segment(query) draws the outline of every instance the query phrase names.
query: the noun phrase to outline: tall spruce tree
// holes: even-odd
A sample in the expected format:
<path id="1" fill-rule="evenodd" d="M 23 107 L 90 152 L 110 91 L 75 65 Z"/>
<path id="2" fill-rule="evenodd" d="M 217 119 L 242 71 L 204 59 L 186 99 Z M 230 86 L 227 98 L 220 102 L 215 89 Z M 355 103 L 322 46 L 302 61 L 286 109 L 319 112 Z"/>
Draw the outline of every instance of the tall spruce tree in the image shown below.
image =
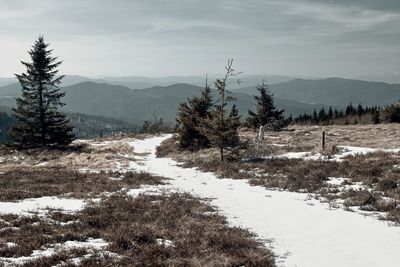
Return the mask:
<path id="1" fill-rule="evenodd" d="M 210 143 L 208 139 L 201 131 L 200 127 L 201 121 L 209 117 L 210 115 L 210 109 L 212 106 L 212 97 L 210 88 L 206 80 L 206 85 L 200 96 L 193 97 L 189 99 L 186 103 L 181 103 L 179 109 L 177 118 L 178 126 L 177 131 L 179 135 L 179 141 L 180 147 L 184 149 L 195 150 L 208 147 Z"/>
<path id="2" fill-rule="evenodd" d="M 240 124 L 240 118 L 235 104 L 229 114 L 227 111 L 227 104 L 235 99 L 228 95 L 227 88 L 232 78 L 239 74 L 232 69 L 233 59 L 229 59 L 225 68 L 226 72 L 222 79 L 217 79 L 214 83 L 218 93 L 219 99 L 209 117 L 203 120 L 201 126 L 201 130 L 213 146 L 219 148 L 220 152 L 220 160 L 225 161 L 225 149 L 233 149 L 238 146 L 239 142 L 238 133 L 238 128 Z"/>
<path id="3" fill-rule="evenodd" d="M 272 92 L 269 89 L 264 80 L 263 80 L 261 84 L 257 85 L 257 89 L 260 94 L 253 96 L 256 102 L 256 108 L 255 112 L 249 110 L 248 113 L 249 117 L 247 119 L 247 123 L 250 127 L 255 128 L 269 124 L 274 124 L 274 128 L 277 129 L 281 128 L 285 126 L 285 119 L 283 115 L 284 110 L 278 110 L 275 106 Z"/>
<path id="4" fill-rule="evenodd" d="M 73 140 L 74 136 L 73 129 L 68 118 L 58 110 L 65 104 L 60 100 L 65 94 L 65 92 L 61 92 L 59 86 L 63 76 L 57 77 L 58 69 L 61 63 L 57 58 L 51 56 L 52 50 L 48 49 L 49 44 L 45 44 L 43 36 L 39 36 L 29 52 L 32 62 L 21 62 L 26 68 L 26 72 L 16 76 L 22 88 L 22 96 L 16 99 L 16 108 L 13 109 L 16 119 L 11 131 L 11 135 L 14 145 L 20 148 L 47 147 L 51 147 L 55 148 L 68 146 Z"/>

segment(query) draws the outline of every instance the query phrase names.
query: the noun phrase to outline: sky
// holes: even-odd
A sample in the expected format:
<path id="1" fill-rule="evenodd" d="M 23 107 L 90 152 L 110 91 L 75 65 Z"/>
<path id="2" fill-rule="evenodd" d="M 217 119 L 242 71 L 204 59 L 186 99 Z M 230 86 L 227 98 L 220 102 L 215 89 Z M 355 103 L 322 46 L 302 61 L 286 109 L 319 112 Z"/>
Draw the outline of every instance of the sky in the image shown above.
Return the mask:
<path id="1" fill-rule="evenodd" d="M 61 73 L 95 77 L 108 76 L 184 76 L 223 72 L 226 60 L 233 57 L 235 69 L 246 74 L 265 74 L 300 75 L 322 77 L 356 77 L 372 75 L 398 75 L 400 71 L 400 0 L 394 0 L 203 0 L 14 0 L 0 0 L 0 77 L 8 77 L 25 70 L 19 61 L 29 59 L 27 52 L 37 37 L 42 34 L 53 50 L 53 55 L 64 61 L 61 67 Z"/>

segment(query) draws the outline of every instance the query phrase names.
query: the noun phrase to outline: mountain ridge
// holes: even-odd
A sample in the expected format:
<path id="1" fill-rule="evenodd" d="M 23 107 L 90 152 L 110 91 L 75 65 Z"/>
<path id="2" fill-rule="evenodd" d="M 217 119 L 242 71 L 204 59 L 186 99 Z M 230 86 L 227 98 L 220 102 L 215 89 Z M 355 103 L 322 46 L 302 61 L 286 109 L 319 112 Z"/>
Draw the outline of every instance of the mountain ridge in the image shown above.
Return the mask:
<path id="1" fill-rule="evenodd" d="M 200 94 L 202 87 L 184 83 L 180 83 L 164 86 L 154 86 L 139 90 L 132 89 L 122 85 L 113 85 L 103 82 L 83 81 L 83 82 L 61 88 L 67 93 L 63 100 L 66 104 L 64 111 L 108 117 L 140 125 L 144 120 L 150 120 L 154 117 L 162 117 L 167 120 L 174 122 L 178 110 L 179 104 L 185 101 L 190 97 Z M 287 82 L 269 86 L 274 94 L 276 106 L 280 109 L 285 109 L 287 115 L 291 114 L 295 116 L 305 112 L 310 113 L 315 109 L 326 108 L 342 108 L 351 102 L 355 105 L 359 103 L 370 106 L 382 106 L 397 101 L 400 97 L 400 85 L 380 82 L 368 82 L 360 80 L 352 80 L 334 77 L 320 80 L 304 79 L 297 79 Z M 232 88 L 232 96 L 237 99 L 236 103 L 242 116 L 246 116 L 249 109 L 254 110 L 255 102 L 252 96 L 257 92 L 254 86 L 245 88 Z M 19 83 L 0 87 L 0 105 L 13 106 L 15 102 L 14 98 L 20 94 Z M 212 90 L 215 97 L 216 91 Z"/>
<path id="2" fill-rule="evenodd" d="M 139 124 L 155 115 L 174 122 L 178 110 L 179 104 L 187 100 L 187 98 L 201 94 L 202 87 L 183 83 L 166 86 L 156 86 L 140 90 L 135 90 L 119 85 L 110 85 L 106 83 L 84 82 L 62 88 L 67 93 L 63 100 L 66 104 L 65 111 L 104 116 Z M 278 108 L 285 109 L 287 115 L 291 114 L 295 115 L 307 111 L 311 111 L 315 108 L 319 108 L 325 105 L 309 105 L 290 100 L 275 99 Z M 13 106 L 15 102 L 14 98 L 20 94 L 18 83 L 0 89 L 0 105 Z M 239 92 L 233 92 L 231 95 L 237 99 L 236 103 L 242 115 L 246 115 L 248 109 L 253 109 L 255 103 L 253 97 L 247 94 Z M 213 90 L 215 97 L 217 92 Z"/>

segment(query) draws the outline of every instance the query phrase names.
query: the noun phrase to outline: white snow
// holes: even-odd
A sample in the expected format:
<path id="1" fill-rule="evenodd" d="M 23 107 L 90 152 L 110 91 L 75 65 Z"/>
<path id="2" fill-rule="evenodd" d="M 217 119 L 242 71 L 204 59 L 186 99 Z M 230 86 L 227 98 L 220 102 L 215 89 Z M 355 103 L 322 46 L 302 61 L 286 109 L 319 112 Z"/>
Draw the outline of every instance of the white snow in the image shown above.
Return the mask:
<path id="1" fill-rule="evenodd" d="M 271 143 L 271 146 L 280 147 L 285 147 L 288 145 L 284 144 L 273 143 L 272 145 Z"/>
<path id="2" fill-rule="evenodd" d="M 42 197 L 36 198 L 25 199 L 21 201 L 15 202 L 0 202 L 0 214 L 12 214 L 29 215 L 35 213 L 45 213 L 47 209 L 58 209 L 62 210 L 66 212 L 73 212 L 78 211 L 84 208 L 85 204 L 84 200 L 70 198 L 48 197 Z"/>
<path id="3" fill-rule="evenodd" d="M 142 185 L 140 188 L 130 189 L 127 191 L 127 195 L 134 197 L 136 197 L 141 194 L 157 196 L 163 195 L 163 193 L 167 193 L 172 191 L 175 190 L 171 187 L 167 185 Z"/>
<path id="4" fill-rule="evenodd" d="M 350 179 L 339 177 L 329 177 L 327 178 L 330 180 L 326 181 L 326 184 L 334 186 L 339 186 L 343 184 L 344 182 L 349 180 Z"/>
<path id="5" fill-rule="evenodd" d="M 105 240 L 104 240 L 100 238 L 96 239 L 90 238 L 83 242 L 79 241 L 67 241 L 60 246 L 63 248 L 69 249 L 74 248 L 85 248 L 102 249 L 109 245 L 108 244 Z"/>
<path id="6" fill-rule="evenodd" d="M 163 239 L 159 239 L 161 238 L 157 239 L 156 240 L 157 244 L 161 246 L 168 247 L 174 247 L 173 243 L 171 240 Z"/>
<path id="7" fill-rule="evenodd" d="M 352 190 L 357 191 L 362 190 L 371 191 L 372 189 L 365 185 L 361 182 L 351 182 L 351 180 L 347 178 L 337 177 L 327 177 L 330 179 L 325 183 L 331 186 L 337 188 L 341 191 L 348 191 Z M 347 182 L 349 183 L 344 183 Z"/>
<path id="8" fill-rule="evenodd" d="M 48 166 L 50 164 L 46 161 L 36 164 L 37 168 L 38 167 Z"/>
<path id="9" fill-rule="evenodd" d="M 34 250 L 31 255 L 23 257 L 15 257 L 17 258 L 9 257 L 0 257 L 0 263 L 2 263 L 6 266 L 11 266 L 20 265 L 26 262 L 37 259 L 43 257 L 50 257 L 56 253 L 61 250 L 69 250 L 75 248 L 82 248 L 99 250 L 103 249 L 108 246 L 108 243 L 102 239 L 95 239 L 89 238 L 88 240 L 83 242 L 77 241 L 67 241 L 64 243 L 59 244 L 55 244 L 47 248 L 43 248 L 42 250 Z"/>
<path id="10" fill-rule="evenodd" d="M 15 247 L 18 245 L 16 243 L 12 242 L 7 242 L 6 241 L 5 246 L 9 248 Z"/>
<path id="11" fill-rule="evenodd" d="M 364 147 L 346 146 L 338 146 L 339 149 L 343 151 L 340 155 L 340 158 L 345 158 L 343 157 L 358 155 L 362 155 L 370 153 L 378 152 L 395 153 L 400 153 L 400 148 L 386 149 L 368 148 Z"/>
<path id="12" fill-rule="evenodd" d="M 316 153 L 314 154 L 311 152 L 289 152 L 284 154 L 276 156 L 276 158 L 280 158 L 295 159 L 315 160 L 319 160 L 323 158 L 323 157 L 320 153 Z"/>
<path id="13" fill-rule="evenodd" d="M 164 140 L 170 137 L 169 135 L 142 140 L 135 140 L 132 144 L 137 154 L 136 162 L 132 162 L 130 167 L 171 178 L 169 182 L 172 186 L 212 200 L 211 204 L 219 208 L 227 217 L 231 224 L 247 228 L 256 233 L 269 246 L 272 241 L 273 250 L 278 256 L 277 262 L 280 266 L 317 267 L 323 266 L 327 267 L 334 266 L 391 267 L 399 266 L 400 258 L 400 227 L 388 227 L 387 223 L 370 217 L 338 209 L 329 209 L 329 205 L 310 198 L 306 194 L 283 191 L 272 191 L 261 187 L 249 185 L 246 180 L 218 179 L 213 173 L 203 173 L 198 170 L 181 168 L 174 160 L 162 158 L 156 158 L 155 153 L 156 147 Z"/>
<path id="14" fill-rule="evenodd" d="M 370 153 L 380 152 L 393 153 L 400 153 L 400 148 L 386 149 L 368 148 L 364 147 L 346 146 L 337 146 L 339 153 L 329 156 L 322 155 L 321 153 L 311 152 L 290 152 L 286 153 L 276 156 L 270 156 L 266 158 L 276 157 L 277 158 L 297 159 L 312 160 L 321 160 L 338 161 L 342 161 L 346 157 L 350 156 L 363 155 Z"/>

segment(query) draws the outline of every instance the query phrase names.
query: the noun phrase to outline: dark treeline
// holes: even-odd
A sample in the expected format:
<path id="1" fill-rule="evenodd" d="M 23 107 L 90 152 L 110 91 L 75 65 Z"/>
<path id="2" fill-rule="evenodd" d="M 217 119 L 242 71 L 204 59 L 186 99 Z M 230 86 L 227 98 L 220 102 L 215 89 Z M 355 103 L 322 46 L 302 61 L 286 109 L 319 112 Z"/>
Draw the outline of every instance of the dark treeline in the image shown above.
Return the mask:
<path id="1" fill-rule="evenodd" d="M 105 117 L 92 115 L 76 113 L 67 113 L 68 117 L 71 119 L 71 123 L 74 128 L 74 132 L 77 138 L 90 138 L 106 136 L 112 136 L 120 134 L 124 134 L 135 133 L 140 130 L 138 125 L 133 124 L 111 118 L 107 118 Z M 11 142 L 12 140 L 9 134 L 12 126 L 15 122 L 15 117 L 11 112 L 5 111 L 0 111 L 0 143 L 4 142 L 7 143 Z"/>
<path id="2" fill-rule="evenodd" d="M 315 108 L 312 114 L 305 113 L 293 119 L 293 123 L 298 124 L 328 125 L 339 124 L 365 124 L 372 123 L 376 124 L 381 122 L 384 120 L 381 115 L 382 111 L 382 108 L 377 106 L 369 107 L 365 107 L 360 104 L 355 106 L 351 103 L 344 109 L 331 109 L 333 108 L 326 109 L 322 107 L 318 112 Z"/>

